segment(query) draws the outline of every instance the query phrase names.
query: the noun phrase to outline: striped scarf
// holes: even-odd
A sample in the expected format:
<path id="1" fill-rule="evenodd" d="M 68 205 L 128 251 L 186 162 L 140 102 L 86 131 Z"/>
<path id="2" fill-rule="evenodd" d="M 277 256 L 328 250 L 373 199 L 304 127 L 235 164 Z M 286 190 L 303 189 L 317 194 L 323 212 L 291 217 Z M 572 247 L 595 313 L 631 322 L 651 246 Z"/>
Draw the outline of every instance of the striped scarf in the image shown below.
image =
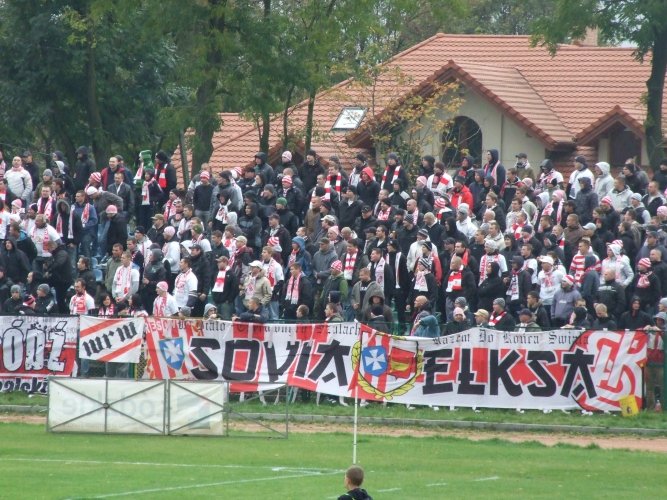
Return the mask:
<path id="1" fill-rule="evenodd" d="M 398 179 L 401 170 L 401 166 L 400 165 L 396 165 L 393 170 L 392 178 L 391 179 L 391 183 L 392 183 Z M 391 168 L 388 164 L 384 171 L 382 177 L 382 185 L 383 187 L 388 177 L 389 169 Z"/>

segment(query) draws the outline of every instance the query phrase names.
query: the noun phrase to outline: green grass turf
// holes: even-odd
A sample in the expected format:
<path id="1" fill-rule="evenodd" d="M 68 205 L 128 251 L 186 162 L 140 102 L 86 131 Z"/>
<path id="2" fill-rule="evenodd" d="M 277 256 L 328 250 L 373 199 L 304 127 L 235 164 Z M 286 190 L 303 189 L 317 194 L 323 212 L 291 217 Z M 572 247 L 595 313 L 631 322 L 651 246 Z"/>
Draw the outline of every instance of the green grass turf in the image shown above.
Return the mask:
<path id="1" fill-rule="evenodd" d="M 47 433 L 41 425 L 2 423 L 0 429 L 0 495 L 3 499 L 26 498 L 211 498 L 250 499 L 334 498 L 342 492 L 342 471 L 351 463 L 351 434 L 291 434 L 288 439 L 173 437 L 64 434 Z M 475 442 L 454 438 L 387 437 L 371 435 L 360 437 L 358 448 L 359 463 L 367 470 L 366 488 L 377 499 L 511 498 L 554 498 L 663 497 L 667 481 L 663 472 L 667 466 L 667 455 L 661 454 L 562 446 L 548 448 L 536 443 L 512 444 L 497 440 Z"/>
<path id="2" fill-rule="evenodd" d="M 476 412 L 468 408 L 459 408 L 455 411 L 449 411 L 449 407 L 441 407 L 438 413 L 427 407 L 417 407 L 413 410 L 408 410 L 403 404 L 389 404 L 385 407 L 378 404 L 372 404 L 359 410 L 359 416 L 366 417 L 397 419 L 419 419 L 479 422 L 560 425 L 659 429 L 667 432 L 667 413 L 657 413 L 653 411 L 644 411 L 632 418 L 622 418 L 619 413 L 607 414 L 582 415 L 580 411 L 572 411 L 567 414 L 560 411 L 554 411 L 548 414 L 534 410 L 525 410 L 524 414 L 511 410 L 483 408 Z M 289 413 L 297 415 L 353 416 L 352 398 L 346 401 L 351 405 L 347 407 L 329 403 L 324 396 L 319 407 L 311 402 L 298 401 L 289 406 Z M 0 405 L 46 406 L 48 402 L 47 397 L 41 396 L 30 397 L 26 394 L 18 392 L 0 394 Z M 284 396 L 281 392 L 280 404 L 263 406 L 256 399 L 239 404 L 233 396 L 234 409 L 245 412 L 272 413 L 285 413 Z M 272 403 L 274 399 L 274 393 L 267 393 L 267 402 Z"/>

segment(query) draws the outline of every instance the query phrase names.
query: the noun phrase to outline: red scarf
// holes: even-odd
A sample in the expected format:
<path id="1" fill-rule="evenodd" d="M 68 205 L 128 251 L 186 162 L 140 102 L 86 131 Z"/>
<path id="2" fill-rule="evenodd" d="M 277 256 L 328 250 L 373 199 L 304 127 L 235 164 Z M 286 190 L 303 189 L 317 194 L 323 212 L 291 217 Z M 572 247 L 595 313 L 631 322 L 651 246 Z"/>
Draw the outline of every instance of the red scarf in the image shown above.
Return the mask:
<path id="1" fill-rule="evenodd" d="M 86 294 L 84 293 L 82 294 L 77 294 L 72 297 L 72 306 L 70 309 L 70 314 L 81 315 L 87 314 L 86 303 Z"/>
<path id="2" fill-rule="evenodd" d="M 64 236 L 63 231 L 63 219 L 61 213 L 57 213 L 56 224 L 56 231 L 61 238 L 65 237 Z M 68 237 L 70 232 L 71 231 L 68 231 Z"/>
<path id="3" fill-rule="evenodd" d="M 159 186 L 163 189 L 167 187 L 166 170 L 167 164 L 162 164 L 158 165 L 159 172 L 157 175 L 157 181 Z"/>
<path id="4" fill-rule="evenodd" d="M 295 250 L 293 249 L 288 259 L 288 268 L 294 263 L 296 262 L 296 258 L 298 254 L 298 250 Z"/>
<path id="5" fill-rule="evenodd" d="M 116 289 L 122 290 L 122 296 L 125 297 L 129 293 L 131 285 L 132 267 L 131 265 L 126 267 L 124 266 L 119 267 L 117 271 L 116 285 Z"/>
<path id="6" fill-rule="evenodd" d="M 150 203 L 150 197 L 149 184 L 155 181 L 153 180 L 152 180 L 148 182 L 144 182 L 142 185 L 141 193 L 142 197 L 142 205 L 149 205 Z"/>
<path id="7" fill-rule="evenodd" d="M 115 308 L 113 303 L 112 301 L 108 307 L 106 307 L 102 305 L 98 310 L 98 317 L 110 317 L 114 316 L 115 312 Z"/>
<path id="8" fill-rule="evenodd" d="M 639 278 L 637 284 L 637 288 L 646 288 L 650 287 L 650 280 L 649 278 L 652 273 L 652 271 L 645 273 L 637 273 L 639 274 Z"/>
<path id="9" fill-rule="evenodd" d="M 391 211 L 391 207 L 390 207 L 385 210 L 379 210 L 376 218 L 379 220 L 385 221 L 389 220 Z"/>
<path id="10" fill-rule="evenodd" d="M 556 211 L 556 224 L 560 224 L 562 217 L 562 211 L 564 203 L 562 199 L 558 204 Z M 543 210 L 542 215 L 546 215 L 550 216 L 555 211 L 553 206 L 554 202 L 551 202 L 546 205 Z"/>
<path id="11" fill-rule="evenodd" d="M 42 228 L 44 232 L 44 234 L 42 244 L 43 253 L 44 252 L 49 253 L 48 248 L 49 236 L 48 229 L 48 225 L 46 225 Z M 33 242 L 36 241 L 35 236 L 36 230 L 39 229 L 35 226 L 34 226 L 31 233 L 31 240 L 32 238 Z"/>
<path id="12" fill-rule="evenodd" d="M 343 275 L 346 280 L 352 280 L 355 266 L 357 258 L 359 253 L 358 249 L 352 254 L 346 253 L 344 264 L 344 270 Z"/>
<path id="13" fill-rule="evenodd" d="M 166 306 L 169 295 L 165 294 L 164 296 L 158 296 L 154 302 L 154 306 L 153 315 L 157 317 L 164 317 L 165 311 Z"/>
<path id="14" fill-rule="evenodd" d="M 449 275 L 448 280 L 446 291 L 447 292 L 459 291 L 463 289 L 462 284 L 462 271 L 451 271 Z"/>
<path id="15" fill-rule="evenodd" d="M 385 260 L 383 256 L 375 265 L 375 281 L 380 287 L 384 287 L 384 272 Z M 369 270 L 372 270 L 373 263 L 372 262 L 367 265 Z"/>
<path id="16" fill-rule="evenodd" d="M 493 312 L 490 317 L 488 322 L 489 326 L 493 327 L 494 326 L 507 314 L 504 310 L 501 314 L 497 315 Z"/>
<path id="17" fill-rule="evenodd" d="M 302 273 L 300 273 L 296 279 L 293 276 L 289 279 L 287 287 L 287 292 L 285 297 L 288 302 L 293 305 L 297 305 L 299 300 L 299 286 Z"/>
<path id="18" fill-rule="evenodd" d="M 43 198 L 40 198 L 40 206 L 38 210 L 38 214 L 43 214 L 47 220 L 47 223 L 51 221 L 52 212 L 53 208 L 52 198 L 50 196 L 45 203 Z"/>
<path id="19" fill-rule="evenodd" d="M 492 168 L 490 164 L 491 163 L 487 163 L 484 168 L 485 177 L 486 176 L 491 175 L 493 178 L 495 183 L 497 184 L 497 169 L 500 164 L 500 160 L 498 160 Z"/>
<path id="20" fill-rule="evenodd" d="M 396 165 L 394 168 L 391 180 L 392 185 L 394 183 L 393 182 L 399 178 L 401 167 L 400 165 Z M 382 185 L 383 187 L 388 177 L 389 169 L 391 168 L 388 164 L 383 172 L 382 179 Z"/>
<path id="21" fill-rule="evenodd" d="M 219 270 L 212 290 L 214 292 L 223 292 L 224 290 L 225 279 L 227 270 L 227 268 L 226 268 L 222 270 Z"/>
<path id="22" fill-rule="evenodd" d="M 327 178 L 324 186 L 325 192 L 323 199 L 330 200 L 331 196 L 330 196 L 332 184 L 335 191 L 340 195 L 341 189 L 342 176 L 339 174 L 333 176 L 329 175 Z"/>

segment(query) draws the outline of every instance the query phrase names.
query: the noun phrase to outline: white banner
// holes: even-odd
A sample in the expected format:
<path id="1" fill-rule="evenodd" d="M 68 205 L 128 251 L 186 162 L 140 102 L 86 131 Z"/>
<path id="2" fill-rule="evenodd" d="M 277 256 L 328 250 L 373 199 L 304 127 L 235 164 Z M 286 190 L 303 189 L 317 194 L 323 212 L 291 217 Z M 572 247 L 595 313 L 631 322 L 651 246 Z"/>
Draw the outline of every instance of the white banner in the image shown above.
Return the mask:
<path id="1" fill-rule="evenodd" d="M 160 379 L 168 378 L 230 381 L 232 391 L 257 391 L 259 383 L 285 384 L 328 394 L 351 397 L 356 392 L 363 399 L 425 405 L 541 409 L 574 409 L 619 411 L 619 398 L 634 396 L 641 408 L 642 386 L 642 367 L 646 360 L 646 334 L 641 331 L 633 332 L 560 330 L 530 333 L 515 333 L 475 328 L 458 334 L 434 339 L 389 336 L 357 323 L 291 324 L 252 324 L 194 320 L 159 320 L 147 318 L 148 377 Z"/>
<path id="2" fill-rule="evenodd" d="M 136 363 L 140 359 L 144 325 L 144 318 L 102 318 L 87 316 L 80 316 L 79 358 L 105 362 Z"/>

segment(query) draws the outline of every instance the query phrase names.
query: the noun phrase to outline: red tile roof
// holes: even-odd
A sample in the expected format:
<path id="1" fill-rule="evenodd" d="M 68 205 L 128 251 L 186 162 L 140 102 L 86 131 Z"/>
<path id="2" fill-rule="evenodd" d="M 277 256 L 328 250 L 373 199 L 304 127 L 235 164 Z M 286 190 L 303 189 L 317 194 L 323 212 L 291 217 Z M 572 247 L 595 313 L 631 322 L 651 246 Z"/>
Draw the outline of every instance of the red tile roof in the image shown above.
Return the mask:
<path id="1" fill-rule="evenodd" d="M 641 99 L 650 70 L 649 62 L 640 63 L 633 56 L 633 48 L 599 47 L 562 45 L 554 58 L 542 47 L 531 48 L 528 36 L 470 35 L 438 34 L 393 57 L 383 65 L 385 69 L 373 87 L 361 85 L 352 78 L 318 94 L 315 105 L 313 148 L 324 158 L 337 153 L 345 163 L 360 150 L 346 142 L 347 138 L 363 136 L 358 132 L 348 135 L 330 131 L 343 106 L 363 106 L 368 109 L 367 116 L 380 114 L 385 107 L 411 92 L 423 92 L 433 80 L 456 78 L 484 96 L 536 136 L 550 149 L 563 145 L 576 146 L 575 142 L 588 143 L 612 124 L 619 121 L 641 135 L 645 111 Z M 254 124 L 235 115 L 222 114 L 224 125 L 214 137 L 214 151 L 209 164 L 215 169 L 249 164 L 260 143 Z M 308 104 L 304 101 L 291 108 L 290 130 L 304 130 Z M 282 120 L 280 115 L 272 120 L 271 137 L 272 149 L 270 156 L 277 159 L 281 150 Z M 362 145 L 364 141 L 354 140 L 354 145 Z"/>

